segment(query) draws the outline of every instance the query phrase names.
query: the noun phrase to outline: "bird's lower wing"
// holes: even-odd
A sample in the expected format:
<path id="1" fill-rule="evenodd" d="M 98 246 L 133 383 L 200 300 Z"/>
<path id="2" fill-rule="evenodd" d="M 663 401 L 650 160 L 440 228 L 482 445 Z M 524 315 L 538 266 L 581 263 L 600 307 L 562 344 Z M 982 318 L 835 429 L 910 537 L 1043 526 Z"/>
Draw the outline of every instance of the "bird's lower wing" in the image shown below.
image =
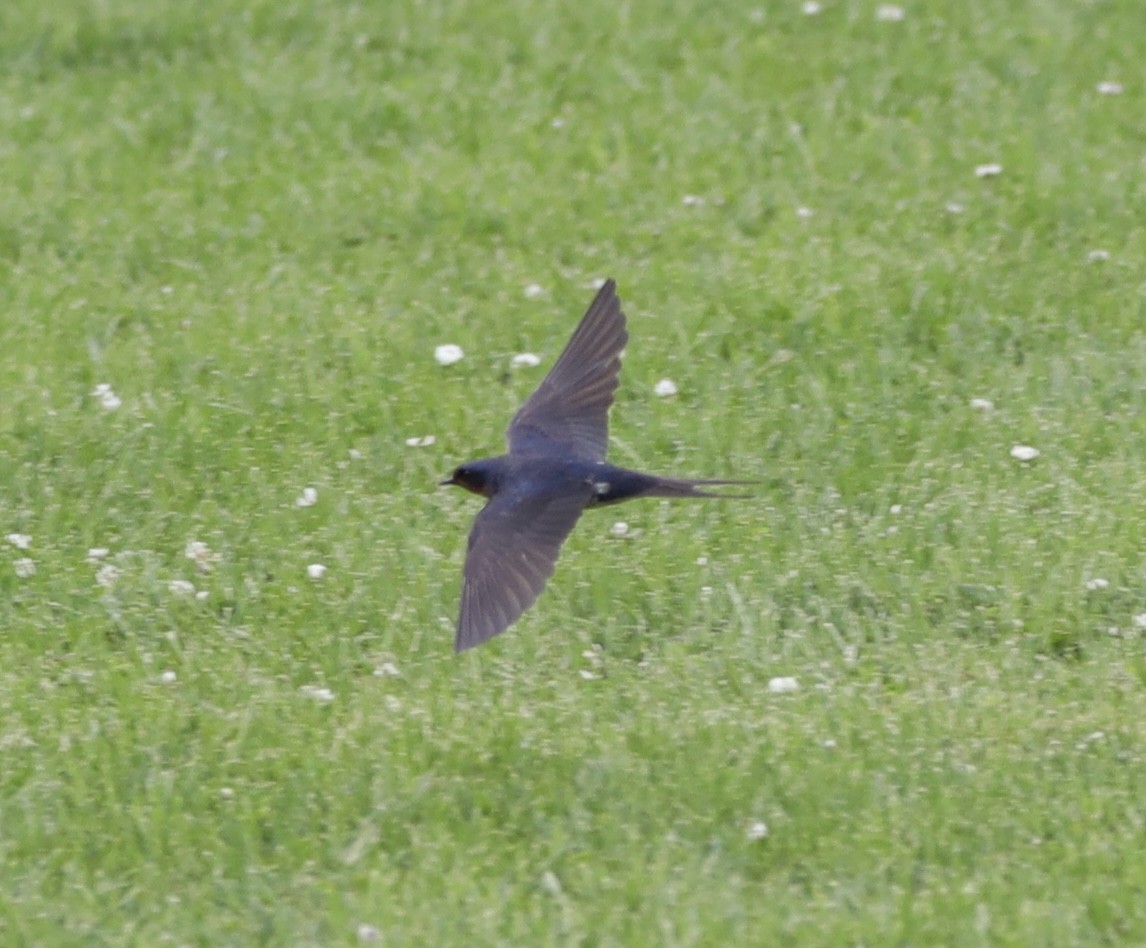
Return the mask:
<path id="1" fill-rule="evenodd" d="M 460 651 L 476 646 L 501 633 L 520 617 L 536 600 L 553 572 L 561 547 L 590 499 L 590 489 L 587 484 L 585 491 L 553 497 L 523 497 L 506 494 L 498 494 L 479 512 L 469 538 L 455 647 Z"/>

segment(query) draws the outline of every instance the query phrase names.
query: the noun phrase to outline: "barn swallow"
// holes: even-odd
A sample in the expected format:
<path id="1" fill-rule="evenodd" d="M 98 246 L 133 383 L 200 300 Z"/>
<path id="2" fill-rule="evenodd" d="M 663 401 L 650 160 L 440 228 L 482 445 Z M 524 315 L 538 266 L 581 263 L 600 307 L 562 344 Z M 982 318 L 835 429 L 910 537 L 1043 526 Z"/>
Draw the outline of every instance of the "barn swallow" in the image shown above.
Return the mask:
<path id="1" fill-rule="evenodd" d="M 457 485 L 489 499 L 475 519 L 468 542 L 455 644 L 457 652 L 479 645 L 506 630 L 535 602 L 554 570 L 561 546 L 584 510 L 641 497 L 739 497 L 699 489 L 706 486 L 753 483 L 748 481 L 677 479 L 641 473 L 606 463 L 608 414 L 618 383 L 620 357 L 629 337 L 613 279 L 608 279 L 600 289 L 554 366 L 513 418 L 507 430 L 508 454 L 460 464 L 441 485 Z"/>

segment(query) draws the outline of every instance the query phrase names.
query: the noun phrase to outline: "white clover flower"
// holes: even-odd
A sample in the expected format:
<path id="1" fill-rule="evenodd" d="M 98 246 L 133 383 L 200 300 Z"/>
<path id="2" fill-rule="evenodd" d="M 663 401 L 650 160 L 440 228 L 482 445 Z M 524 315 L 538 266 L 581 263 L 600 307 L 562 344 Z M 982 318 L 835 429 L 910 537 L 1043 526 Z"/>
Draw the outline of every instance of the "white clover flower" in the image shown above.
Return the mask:
<path id="1" fill-rule="evenodd" d="M 709 561 L 708 557 L 704 555 L 700 555 L 695 561 L 695 565 L 703 567 L 708 565 Z"/>
<path id="2" fill-rule="evenodd" d="M 532 300 L 537 299 L 544 295 L 545 291 L 541 285 L 536 283 L 530 283 L 525 286 L 524 290 L 524 294 L 527 299 Z"/>
<path id="3" fill-rule="evenodd" d="M 800 219 L 805 220 L 809 219 L 814 216 L 814 211 L 809 207 L 800 205 L 796 207 L 795 212 L 796 216 Z"/>
<path id="4" fill-rule="evenodd" d="M 210 572 L 214 563 L 218 558 L 205 542 L 195 540 L 191 540 L 186 543 L 184 552 L 185 558 L 194 561 L 198 570 L 204 573 Z"/>
<path id="5" fill-rule="evenodd" d="M 441 365 L 446 366 L 454 364 L 464 358 L 464 353 L 460 346 L 453 344 L 444 344 L 436 347 L 434 351 L 434 359 Z"/>
<path id="6" fill-rule="evenodd" d="M 1033 447 L 1025 445 L 1014 445 L 1010 451 L 1010 456 L 1015 459 L 1021 462 L 1030 462 L 1036 459 L 1040 456 L 1040 451 Z"/>
<path id="7" fill-rule="evenodd" d="M 902 513 L 903 507 L 901 504 L 894 504 L 890 506 L 889 511 L 892 515 L 898 515 Z"/>
<path id="8" fill-rule="evenodd" d="M 381 664 L 374 668 L 373 675 L 376 677 L 400 677 L 400 671 L 394 663 L 388 661 Z"/>
<path id="9" fill-rule="evenodd" d="M 36 562 L 30 558 L 25 557 L 14 560 L 13 567 L 17 577 L 23 579 L 32 577 L 36 572 Z"/>
<path id="10" fill-rule="evenodd" d="M 989 399 L 981 397 L 975 397 L 970 400 L 970 406 L 973 410 L 983 412 L 991 412 L 994 408 L 993 402 Z"/>
<path id="11" fill-rule="evenodd" d="M 304 487 L 299 497 L 296 498 L 295 504 L 297 507 L 304 508 L 313 506 L 317 503 L 318 495 L 317 490 L 312 487 Z"/>
<path id="12" fill-rule="evenodd" d="M 109 548 L 97 547 L 88 549 L 87 558 L 89 562 L 97 562 L 107 557 L 110 552 Z"/>
<path id="13" fill-rule="evenodd" d="M 779 694 L 786 694 L 793 693 L 799 690 L 798 680 L 794 677 L 787 676 L 771 678 L 768 683 L 768 689 L 770 693 Z"/>
<path id="14" fill-rule="evenodd" d="M 19 533 L 8 533 L 5 538 L 9 543 L 18 549 L 27 551 L 30 547 L 33 539 L 31 535 Z"/>
<path id="15" fill-rule="evenodd" d="M 376 927 L 366 923 L 362 923 L 357 926 L 357 936 L 359 941 L 368 943 L 381 941 L 381 931 Z"/>
<path id="16" fill-rule="evenodd" d="M 700 196 L 691 194 L 685 194 L 682 198 L 682 204 L 685 206 L 700 206 L 705 203 L 704 198 Z"/>
<path id="17" fill-rule="evenodd" d="M 433 435 L 409 437 L 405 441 L 406 446 L 411 447 L 425 447 L 432 446 L 436 441 L 436 437 Z"/>
<path id="18" fill-rule="evenodd" d="M 532 353 L 527 352 L 515 355 L 511 360 L 511 366 L 515 368 L 531 367 L 535 367 L 539 365 L 541 361 L 539 357 Z"/>
<path id="19" fill-rule="evenodd" d="M 904 8 L 891 4 L 883 4 L 876 9 L 876 20 L 883 22 L 898 22 L 903 20 L 906 14 Z"/>
<path id="20" fill-rule="evenodd" d="M 1105 262 L 1109 260 L 1111 256 L 1109 251 L 1102 249 L 1096 249 L 1090 251 L 1087 256 L 1088 262 L 1093 263 Z"/>
<path id="21" fill-rule="evenodd" d="M 945 204 L 945 210 L 949 213 L 955 215 L 961 214 L 964 212 L 965 208 L 963 204 L 959 202 L 952 201 Z"/>
<path id="22" fill-rule="evenodd" d="M 616 521 L 610 529 L 611 536 L 619 538 L 624 537 L 629 534 L 629 523 L 622 521 Z"/>
<path id="23" fill-rule="evenodd" d="M 1099 591 L 1107 589 L 1110 585 L 1107 579 L 1096 577 L 1085 581 L 1085 588 L 1089 591 Z"/>
<path id="24" fill-rule="evenodd" d="M 195 594 L 195 599 L 200 602 L 205 602 L 209 597 L 209 592 L 206 590 L 198 590 Z"/>
<path id="25" fill-rule="evenodd" d="M 820 14 L 822 11 L 822 7 L 820 3 L 815 0 L 807 0 L 803 4 L 801 8 L 802 13 L 807 16 L 814 16 Z"/>
<path id="26" fill-rule="evenodd" d="M 114 410 L 118 408 L 122 405 L 122 401 L 114 392 L 109 384 L 105 383 L 98 383 L 92 393 L 93 396 L 98 398 L 102 407 L 106 410 Z"/>
<path id="27" fill-rule="evenodd" d="M 1099 94 L 1112 96 L 1119 95 L 1123 92 L 1123 85 L 1116 81 L 1101 81 L 1096 88 Z"/>
<path id="28" fill-rule="evenodd" d="M 230 787 L 222 787 L 219 791 L 220 799 L 229 800 L 234 798 L 234 790 Z"/>
<path id="29" fill-rule="evenodd" d="M 975 176 L 979 178 L 985 178 L 997 176 L 1001 174 L 1003 170 L 1003 166 L 998 163 L 984 163 L 976 166 L 974 170 Z"/>
<path id="30" fill-rule="evenodd" d="M 329 688 L 313 685 L 305 685 L 300 687 L 300 692 L 305 696 L 322 703 L 328 703 L 333 701 L 335 697 L 334 692 Z"/>
<path id="31" fill-rule="evenodd" d="M 1146 629 L 1146 613 L 1140 613 L 1133 616 L 1132 621 L 1135 627 L 1139 629 Z"/>
<path id="32" fill-rule="evenodd" d="M 177 680 L 177 673 L 172 670 L 166 670 L 159 675 L 159 683 L 168 684 L 174 684 Z"/>
<path id="33" fill-rule="evenodd" d="M 178 596 L 185 596 L 189 597 L 195 594 L 195 585 L 189 581 L 182 579 L 175 579 L 168 582 L 168 588 L 171 593 Z"/>
<path id="34" fill-rule="evenodd" d="M 325 565 L 318 563 L 312 563 L 307 566 L 307 574 L 310 579 L 315 580 L 319 580 L 323 578 L 327 572 L 327 568 Z"/>
<path id="35" fill-rule="evenodd" d="M 747 838 L 751 841 L 759 841 L 765 839 L 769 834 L 769 830 L 765 822 L 761 820 L 755 820 L 750 823 L 746 832 Z"/>
<path id="36" fill-rule="evenodd" d="M 659 397 L 670 397 L 678 394 L 678 387 L 671 379 L 663 378 L 656 383 L 654 387 L 654 394 Z"/>
<path id="37" fill-rule="evenodd" d="M 119 568 L 110 563 L 103 563 L 96 572 L 95 579 L 97 585 L 106 588 L 110 588 L 115 584 L 119 577 L 121 572 Z"/>

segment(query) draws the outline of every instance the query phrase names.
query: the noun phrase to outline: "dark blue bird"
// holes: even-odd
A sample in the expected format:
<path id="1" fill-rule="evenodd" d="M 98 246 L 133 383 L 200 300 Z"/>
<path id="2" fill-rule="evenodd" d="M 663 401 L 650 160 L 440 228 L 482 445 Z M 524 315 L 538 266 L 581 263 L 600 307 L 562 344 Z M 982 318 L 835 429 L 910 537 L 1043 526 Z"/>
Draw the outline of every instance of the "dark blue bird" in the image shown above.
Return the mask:
<path id="1" fill-rule="evenodd" d="M 621 353 L 628 341 L 625 318 L 611 278 L 602 286 L 557 362 L 512 420 L 507 432 L 508 454 L 460 464 L 443 484 L 456 485 L 490 499 L 476 517 L 468 543 L 455 647 L 458 652 L 480 644 L 506 630 L 534 603 L 554 570 L 560 549 L 584 509 L 642 497 L 734 497 L 697 489 L 703 486 L 752 483 L 748 481 L 674 479 L 636 472 L 606 463 L 608 412 L 617 387 Z"/>

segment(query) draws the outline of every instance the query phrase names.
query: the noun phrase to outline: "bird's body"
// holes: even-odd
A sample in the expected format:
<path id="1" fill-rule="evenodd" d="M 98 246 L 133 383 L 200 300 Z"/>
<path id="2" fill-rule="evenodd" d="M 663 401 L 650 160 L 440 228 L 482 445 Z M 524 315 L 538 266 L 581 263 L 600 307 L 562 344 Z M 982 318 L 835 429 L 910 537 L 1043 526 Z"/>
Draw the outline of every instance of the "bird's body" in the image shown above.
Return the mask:
<path id="1" fill-rule="evenodd" d="M 456 485 L 490 499 L 475 521 L 467 549 L 460 614 L 455 645 L 458 651 L 478 645 L 505 630 L 535 601 L 553 571 L 561 545 L 584 510 L 646 496 L 673 497 L 728 497 L 699 489 L 707 485 L 737 484 L 744 481 L 675 479 L 637 472 L 606 463 L 607 415 L 617 384 L 621 353 L 628 337 L 613 280 L 605 282 L 554 367 L 514 418 L 507 433 L 509 453 L 460 465 L 444 483 Z"/>

